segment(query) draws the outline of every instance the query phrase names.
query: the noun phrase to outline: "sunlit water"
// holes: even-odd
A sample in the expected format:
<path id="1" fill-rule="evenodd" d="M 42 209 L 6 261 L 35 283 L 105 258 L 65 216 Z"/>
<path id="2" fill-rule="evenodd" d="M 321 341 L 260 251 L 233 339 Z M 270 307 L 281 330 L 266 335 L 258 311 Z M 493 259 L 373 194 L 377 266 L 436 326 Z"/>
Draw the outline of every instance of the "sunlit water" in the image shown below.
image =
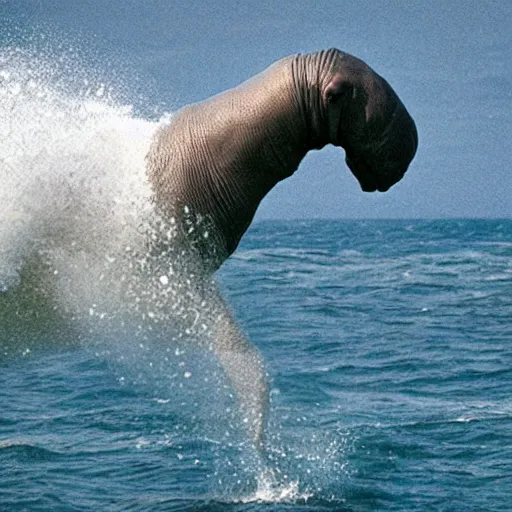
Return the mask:
<path id="1" fill-rule="evenodd" d="M 219 280 L 241 324 L 264 355 L 272 387 L 265 461 L 252 450 L 231 386 L 219 368 L 211 348 L 211 325 L 224 307 L 178 265 L 186 256 L 172 246 L 172 223 L 162 224 L 153 214 L 144 161 L 157 122 L 137 118 L 130 107 L 115 99 L 111 87 L 70 61 L 13 47 L 0 51 L 0 166 L 0 510 L 405 510 L 507 510 L 512 500 L 512 325 L 512 223 L 508 221 L 358 221 L 265 222 L 252 226 L 237 252 L 219 272 Z"/>

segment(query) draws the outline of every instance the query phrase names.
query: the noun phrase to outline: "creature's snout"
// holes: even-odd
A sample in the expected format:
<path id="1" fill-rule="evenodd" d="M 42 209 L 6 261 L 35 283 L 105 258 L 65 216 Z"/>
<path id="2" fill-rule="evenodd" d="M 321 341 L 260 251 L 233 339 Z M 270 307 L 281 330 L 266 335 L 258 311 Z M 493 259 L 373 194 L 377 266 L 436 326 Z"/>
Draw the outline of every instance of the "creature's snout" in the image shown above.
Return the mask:
<path id="1" fill-rule="evenodd" d="M 371 168 L 373 167 L 364 161 L 364 160 L 347 156 L 346 159 L 346 163 L 360 184 L 361 188 L 364 192 L 373 192 L 375 191 L 384 192 L 390 189 L 395 184 L 402 179 L 406 171 L 386 172 L 380 172 Z"/>
<path id="2" fill-rule="evenodd" d="M 401 104 L 399 116 L 396 111 L 392 119 L 382 133 L 375 137 L 369 137 L 370 142 L 360 146 L 350 147 L 345 147 L 346 153 L 346 163 L 360 184 L 363 191 L 368 192 L 378 191 L 385 192 L 402 179 L 408 168 L 417 150 L 418 138 L 415 122 Z"/>
<path id="3" fill-rule="evenodd" d="M 345 149 L 346 163 L 360 184 L 363 191 L 369 192 L 378 191 L 385 192 L 402 179 L 416 153 L 418 142 L 418 135 L 415 123 L 402 102 L 387 82 L 367 66 L 356 59 L 352 59 L 346 73 L 349 84 L 344 88 L 339 86 L 341 98 L 341 113 L 338 127 L 337 144 Z M 339 83 L 333 79 L 329 85 L 331 89 Z M 343 72 L 339 82 L 343 83 Z"/>

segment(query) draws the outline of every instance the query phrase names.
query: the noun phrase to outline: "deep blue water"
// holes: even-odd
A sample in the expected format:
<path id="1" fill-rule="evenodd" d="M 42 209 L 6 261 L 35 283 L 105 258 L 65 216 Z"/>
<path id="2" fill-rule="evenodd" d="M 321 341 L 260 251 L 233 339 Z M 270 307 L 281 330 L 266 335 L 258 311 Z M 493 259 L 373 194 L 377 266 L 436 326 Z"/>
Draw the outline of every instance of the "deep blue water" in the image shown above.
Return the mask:
<path id="1" fill-rule="evenodd" d="M 0 338 L 0 511 L 186 511 L 266 511 L 289 510 L 320 511 L 506 511 L 512 508 L 512 220 L 383 221 L 273 221 L 256 223 L 248 232 L 237 252 L 218 273 L 222 288 L 245 331 L 263 353 L 273 387 L 268 434 L 273 482 L 267 489 L 257 489 L 258 466 L 236 414 L 226 412 L 233 406 L 230 386 L 217 372 L 209 354 L 194 350 L 183 355 L 177 350 L 167 363 L 134 370 L 82 343 L 54 341 L 51 329 L 27 331 L 14 350 Z M 16 329 L 16 317 L 1 327 L 4 340 Z M 168 373 L 176 376 L 169 386 Z"/>

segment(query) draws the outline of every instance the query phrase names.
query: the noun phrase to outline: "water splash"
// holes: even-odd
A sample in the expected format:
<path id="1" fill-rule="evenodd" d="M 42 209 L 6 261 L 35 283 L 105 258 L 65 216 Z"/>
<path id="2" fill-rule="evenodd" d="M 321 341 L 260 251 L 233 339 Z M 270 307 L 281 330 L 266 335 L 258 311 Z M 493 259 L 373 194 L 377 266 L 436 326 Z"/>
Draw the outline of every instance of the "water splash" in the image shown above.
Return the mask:
<path id="1" fill-rule="evenodd" d="M 284 482 L 279 481 L 272 469 L 266 468 L 257 475 L 257 489 L 253 496 L 242 498 L 241 501 L 245 503 L 250 502 L 296 502 L 301 501 L 305 502 L 315 494 L 308 491 L 301 491 L 299 487 L 299 481 L 295 480 Z"/>
<path id="2" fill-rule="evenodd" d="M 32 324 L 43 309 L 50 312 L 46 322 L 51 325 L 61 313 L 80 327 L 81 338 L 96 342 L 102 354 L 112 353 L 135 364 L 149 356 L 146 342 L 157 344 L 159 327 L 166 325 L 165 337 L 168 341 L 205 334 L 212 317 L 211 309 L 222 310 L 219 304 L 208 303 L 208 283 L 199 281 L 195 275 L 192 257 L 174 244 L 176 229 L 172 218 L 164 221 L 154 212 L 145 164 L 152 137 L 160 123 L 135 117 L 132 106 L 116 101 L 114 89 L 94 71 L 88 71 L 75 52 L 8 47 L 0 49 L 0 130 L 2 141 L 0 149 L 0 291 L 0 312 L 6 333 L 9 317 Z M 21 310 L 34 312 L 20 315 Z"/>
<path id="3" fill-rule="evenodd" d="M 192 344 L 208 349 L 203 359 L 212 359 L 214 350 L 239 392 L 243 388 L 246 417 L 250 426 L 257 423 L 260 431 L 263 399 L 257 398 L 243 382 L 255 382 L 263 377 L 259 355 L 245 340 L 235 323 L 213 280 L 203 276 L 195 254 L 177 243 L 178 226 L 173 218 L 161 218 L 153 206 L 151 186 L 147 180 L 145 159 L 158 123 L 137 118 L 131 106 L 119 102 L 107 81 L 89 78 L 74 54 L 45 54 L 38 50 L 5 48 L 0 51 L 0 114 L 5 142 L 0 150 L 0 161 L 3 186 L 0 193 L 0 307 L 3 352 L 7 353 L 5 336 L 14 331 L 14 352 L 25 353 L 32 348 L 27 340 L 44 327 L 52 338 L 58 318 L 68 319 L 74 328 L 72 337 L 101 356 L 124 365 L 131 381 L 150 382 L 159 389 L 178 385 L 197 386 L 198 381 L 222 382 L 218 370 L 203 362 L 176 368 L 182 361 L 174 355 Z M 30 336 L 10 328 L 12 321 L 34 327 Z M 197 362 L 197 354 L 187 348 L 189 358 Z M 252 419 L 253 402 L 261 405 Z"/>
<path id="4" fill-rule="evenodd" d="M 113 234 L 119 244 L 119 234 L 137 218 L 149 194 L 144 178 L 144 157 L 156 124 L 132 117 L 131 106 L 115 104 L 104 83 L 94 83 L 84 79 L 78 92 L 70 95 L 69 76 L 71 64 L 68 57 L 54 59 L 17 48 L 7 48 L 0 51 L 0 109 L 2 146 L 0 150 L 0 162 L 3 186 L 0 190 L 0 246 L 2 251 L 0 259 L 0 283 L 4 290 L 14 283 L 24 260 L 44 243 L 60 247 L 75 246 L 86 250 L 103 244 L 113 251 L 112 243 L 107 243 Z"/>

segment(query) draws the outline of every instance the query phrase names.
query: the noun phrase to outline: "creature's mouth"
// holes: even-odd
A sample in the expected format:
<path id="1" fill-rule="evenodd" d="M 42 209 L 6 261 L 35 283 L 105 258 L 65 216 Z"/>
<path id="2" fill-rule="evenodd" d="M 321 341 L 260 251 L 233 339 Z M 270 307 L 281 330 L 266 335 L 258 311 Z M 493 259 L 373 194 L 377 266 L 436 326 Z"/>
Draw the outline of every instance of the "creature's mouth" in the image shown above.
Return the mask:
<path id="1" fill-rule="evenodd" d="M 374 182 L 370 183 L 367 179 L 363 183 L 360 179 L 359 181 L 362 191 L 367 192 L 373 192 L 377 191 L 382 192 L 386 192 L 391 186 L 392 185 L 387 185 L 381 184 Z"/>
<path id="2" fill-rule="evenodd" d="M 346 162 L 349 167 L 361 186 L 362 191 L 367 192 L 376 192 L 374 191 L 384 192 L 388 190 L 392 185 L 398 181 L 387 176 L 383 177 L 377 176 L 363 160 L 354 160 L 347 156 Z"/>

